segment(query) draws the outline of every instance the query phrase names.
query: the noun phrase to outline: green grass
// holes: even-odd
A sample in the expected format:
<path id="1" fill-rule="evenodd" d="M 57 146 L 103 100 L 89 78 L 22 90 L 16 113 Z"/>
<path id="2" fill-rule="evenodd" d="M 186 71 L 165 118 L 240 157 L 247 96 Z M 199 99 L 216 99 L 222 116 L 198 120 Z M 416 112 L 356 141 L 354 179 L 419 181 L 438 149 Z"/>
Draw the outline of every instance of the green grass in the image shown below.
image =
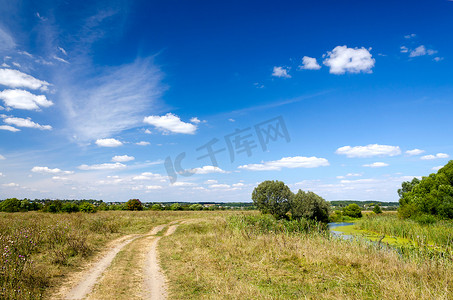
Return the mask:
<path id="1" fill-rule="evenodd" d="M 348 241 L 332 238 L 316 231 L 288 233 L 284 230 L 264 230 L 254 222 L 248 221 L 262 218 L 253 214 L 235 217 L 217 216 L 209 216 L 197 223 L 182 224 L 173 235 L 161 239 L 159 248 L 163 267 L 169 279 L 170 299 L 449 299 L 453 284 L 453 271 L 452 264 L 441 264 L 430 261 L 423 265 L 411 260 L 403 260 L 396 251 L 382 250 L 368 243 L 357 241 Z"/>

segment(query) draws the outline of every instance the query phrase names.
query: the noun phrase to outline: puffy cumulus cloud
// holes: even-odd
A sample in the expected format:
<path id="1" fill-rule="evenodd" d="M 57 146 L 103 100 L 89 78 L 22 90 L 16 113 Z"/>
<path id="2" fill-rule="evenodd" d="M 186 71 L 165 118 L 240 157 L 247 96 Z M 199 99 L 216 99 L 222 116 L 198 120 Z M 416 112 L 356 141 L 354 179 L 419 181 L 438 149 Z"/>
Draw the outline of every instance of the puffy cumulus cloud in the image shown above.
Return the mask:
<path id="1" fill-rule="evenodd" d="M 53 105 L 53 102 L 49 100 L 43 95 L 36 95 L 24 90 L 15 89 L 13 90 L 8 90 L 0 91 L 0 99 L 2 99 L 6 106 L 18 109 L 33 110 L 37 110 L 41 107 L 49 107 Z"/>
<path id="2" fill-rule="evenodd" d="M 108 163 L 100 164 L 88 165 L 84 164 L 79 166 L 78 168 L 81 170 L 114 170 L 126 168 L 126 165 L 125 165 L 121 163 L 117 162 L 115 163 Z"/>
<path id="3" fill-rule="evenodd" d="M 141 141 L 137 143 L 136 144 L 136 145 L 143 146 L 151 145 L 150 144 L 150 143 L 145 141 Z"/>
<path id="4" fill-rule="evenodd" d="M 4 122 L 8 124 L 18 126 L 16 127 L 34 128 L 42 130 L 52 130 L 52 126 L 48 125 L 41 125 L 32 121 L 31 120 L 30 118 L 24 119 L 25 118 L 11 117 L 5 117 Z"/>
<path id="5" fill-rule="evenodd" d="M 382 145 L 376 144 L 372 144 L 365 146 L 357 146 L 353 147 L 349 146 L 344 146 L 337 149 L 335 153 L 341 155 L 345 155 L 350 158 L 361 157 L 385 156 L 395 156 L 401 154 L 401 150 L 399 146 Z"/>
<path id="6" fill-rule="evenodd" d="M 191 173 L 202 174 L 219 173 L 227 173 L 227 172 L 218 167 L 212 166 L 202 166 L 204 167 L 194 168 L 190 170 Z"/>
<path id="7" fill-rule="evenodd" d="M 127 162 L 135 160 L 135 157 L 126 155 L 121 155 L 123 156 L 114 156 L 112 159 L 113 162 Z"/>
<path id="8" fill-rule="evenodd" d="M 21 131 L 21 130 L 12 126 L 6 125 L 0 125 L 0 130 L 4 130 L 13 132 L 17 132 Z"/>
<path id="9" fill-rule="evenodd" d="M 191 123 L 197 124 L 201 123 L 201 119 L 200 121 L 197 117 L 192 117 L 190 120 Z"/>
<path id="10" fill-rule="evenodd" d="M 304 56 L 302 60 L 302 65 L 298 67 L 301 69 L 314 70 L 319 70 L 321 67 L 318 63 L 316 59 L 317 58 L 313 58 L 306 56 Z"/>
<path id="11" fill-rule="evenodd" d="M 438 153 L 435 155 L 426 155 L 421 157 L 420 159 L 425 160 L 431 160 L 438 159 L 449 158 L 449 155 L 444 153 Z"/>
<path id="12" fill-rule="evenodd" d="M 368 164 L 364 164 L 363 167 L 365 167 L 376 168 L 389 166 L 389 164 L 382 162 L 376 162 L 374 163 Z"/>
<path id="13" fill-rule="evenodd" d="M 326 66 L 330 67 L 330 73 L 334 74 L 357 73 L 363 72 L 366 73 L 372 73 L 372 69 L 375 64 L 375 60 L 369 51 L 372 49 L 358 48 L 349 48 L 346 46 L 337 46 L 331 51 L 327 52 L 326 58 L 323 62 Z"/>
<path id="14" fill-rule="evenodd" d="M 110 138 L 106 139 L 100 139 L 96 140 L 95 144 L 101 147 L 118 147 L 123 145 L 124 144 L 120 141 L 113 138 Z"/>
<path id="15" fill-rule="evenodd" d="M 197 130 L 197 126 L 193 124 L 184 122 L 177 116 L 171 113 L 167 113 L 166 115 L 162 116 L 149 116 L 144 118 L 144 122 L 154 126 L 160 130 L 166 132 L 176 133 L 189 134 L 195 134 L 196 130 Z"/>
<path id="16" fill-rule="evenodd" d="M 24 73 L 17 70 L 9 69 L 0 69 L 0 85 L 7 86 L 13 88 L 17 88 L 21 87 L 35 90 L 40 88 L 42 91 L 46 91 L 48 89 L 49 83 L 35 78 L 34 77 Z"/>
<path id="17" fill-rule="evenodd" d="M 324 158 L 312 157 L 305 157 L 297 156 L 295 157 L 285 157 L 279 160 L 273 161 L 263 162 L 260 164 L 251 164 L 239 166 L 238 168 L 247 170 L 256 171 L 261 171 L 280 170 L 283 168 L 314 168 L 324 166 L 329 166 L 328 160 Z"/>
<path id="18" fill-rule="evenodd" d="M 410 51 L 409 56 L 410 57 L 415 57 L 427 55 L 433 55 L 437 53 L 438 51 L 432 49 L 428 49 L 423 45 L 422 45 Z"/>
<path id="19" fill-rule="evenodd" d="M 405 153 L 410 156 L 414 156 L 419 155 L 425 152 L 425 150 L 417 149 L 413 149 L 411 150 L 407 150 Z"/>
<path id="20" fill-rule="evenodd" d="M 274 66 L 273 69 L 272 76 L 276 77 L 285 78 L 291 78 L 291 75 L 288 74 L 289 70 L 289 68 L 280 67 L 276 66 Z"/>
<path id="21" fill-rule="evenodd" d="M 36 166 L 32 168 L 31 171 L 35 173 L 54 174 L 67 174 L 67 175 L 75 173 L 72 171 L 64 171 L 58 168 L 51 169 L 47 167 L 44 167 Z"/>

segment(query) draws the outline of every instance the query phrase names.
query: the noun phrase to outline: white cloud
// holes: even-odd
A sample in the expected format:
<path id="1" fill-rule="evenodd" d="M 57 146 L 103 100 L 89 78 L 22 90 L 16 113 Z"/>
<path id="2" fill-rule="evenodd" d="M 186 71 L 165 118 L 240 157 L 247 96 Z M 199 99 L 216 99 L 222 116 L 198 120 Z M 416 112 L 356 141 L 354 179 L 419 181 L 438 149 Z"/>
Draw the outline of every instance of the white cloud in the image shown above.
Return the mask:
<path id="1" fill-rule="evenodd" d="M 245 184 L 241 183 L 235 183 L 237 184 L 233 184 L 232 186 L 237 188 L 245 186 Z"/>
<path id="2" fill-rule="evenodd" d="M 279 160 L 273 161 L 263 162 L 260 164 L 251 164 L 239 166 L 238 168 L 248 170 L 255 171 L 259 171 L 280 170 L 283 168 L 312 168 L 324 166 L 329 166 L 328 160 L 324 158 L 310 157 L 305 157 L 297 156 L 295 157 L 285 157 Z"/>
<path id="3" fill-rule="evenodd" d="M 184 122 L 177 116 L 171 113 L 167 113 L 166 115 L 162 116 L 149 116 L 144 118 L 144 122 L 148 124 L 152 125 L 161 130 L 165 132 L 179 133 L 188 134 L 195 134 L 196 130 L 197 130 L 197 126 L 193 124 Z"/>
<path id="4" fill-rule="evenodd" d="M 212 184 L 214 185 L 210 185 L 210 188 L 216 189 L 219 188 L 223 189 L 226 188 L 231 188 L 231 186 L 227 184 Z"/>
<path id="5" fill-rule="evenodd" d="M 58 48 L 66 57 L 68 55 L 65 49 L 61 47 L 58 47 Z"/>
<path id="6" fill-rule="evenodd" d="M 53 102 L 48 100 L 45 95 L 35 95 L 27 91 L 18 89 L 13 90 L 6 90 L 0 91 L 0 97 L 4 102 L 6 106 L 18 109 L 33 110 L 39 110 L 40 106 L 45 107 L 53 106 Z"/>
<path id="7" fill-rule="evenodd" d="M 336 150 L 335 154 L 345 155 L 350 158 L 361 157 L 385 156 L 394 156 L 402 154 L 399 146 L 394 146 L 374 144 L 371 144 L 366 146 L 354 146 L 356 147 L 347 146 L 341 147 Z"/>
<path id="8" fill-rule="evenodd" d="M 401 46 L 400 48 L 400 52 L 403 53 L 408 53 L 409 49 L 405 46 Z"/>
<path id="9" fill-rule="evenodd" d="M 235 122 L 235 119 L 229 118 L 228 121 L 233 122 Z"/>
<path id="10" fill-rule="evenodd" d="M 164 180 L 164 178 L 163 176 L 159 174 L 155 174 L 150 172 L 143 172 L 145 173 L 141 173 L 141 175 L 135 176 L 131 179 L 136 181 L 145 180 Z"/>
<path id="11" fill-rule="evenodd" d="M 434 61 L 438 62 L 443 60 L 445 58 L 441 57 L 436 57 L 435 56 Z"/>
<path id="12" fill-rule="evenodd" d="M 54 54 L 53 58 L 58 61 L 68 64 L 70 64 L 68 61 L 55 55 Z"/>
<path id="13" fill-rule="evenodd" d="M 52 126 L 48 125 L 41 125 L 32 121 L 28 117 L 28 119 L 19 118 L 15 117 L 6 117 L 4 120 L 4 122 L 8 124 L 17 126 L 19 127 L 34 128 L 42 130 L 51 130 L 52 128 Z"/>
<path id="14" fill-rule="evenodd" d="M 95 144 L 101 147 L 115 147 L 122 146 L 123 144 L 122 142 L 113 138 L 110 138 L 106 139 L 100 139 L 96 140 Z"/>
<path id="15" fill-rule="evenodd" d="M 0 130 L 4 130 L 13 132 L 17 132 L 21 131 L 20 129 L 7 125 L 0 125 Z"/>
<path id="16" fill-rule="evenodd" d="M 188 182 L 176 182 L 172 184 L 173 186 L 182 187 L 191 186 L 195 186 L 196 184 Z"/>
<path id="17" fill-rule="evenodd" d="M 57 174 L 72 174 L 75 172 L 71 171 L 64 171 L 58 168 L 51 169 L 47 167 L 42 167 L 36 166 L 32 168 L 31 171 L 35 173 L 40 173 Z"/>
<path id="18" fill-rule="evenodd" d="M 36 16 L 42 21 L 47 21 L 47 18 L 44 17 L 39 14 L 39 12 L 36 12 Z"/>
<path id="19" fill-rule="evenodd" d="M 423 45 L 422 45 L 410 51 L 409 56 L 410 57 L 415 57 L 427 55 L 432 55 L 437 53 L 438 51 L 432 49 L 428 49 Z"/>
<path id="20" fill-rule="evenodd" d="M 143 146 L 151 145 L 150 144 L 150 143 L 145 141 L 141 141 L 137 143 L 136 144 L 136 145 Z"/>
<path id="21" fill-rule="evenodd" d="M 326 66 L 330 67 L 330 73 L 335 74 L 343 74 L 347 72 L 352 73 L 358 73 L 362 72 L 367 73 L 372 73 L 372 69 L 375 64 L 375 59 L 373 59 L 371 53 L 368 51 L 371 49 L 360 48 L 349 48 L 346 46 L 336 46 L 331 52 L 327 52 L 327 57 L 323 62 Z"/>
<path id="22" fill-rule="evenodd" d="M 389 166 L 389 164 L 382 162 L 374 162 L 376 163 L 369 164 L 365 164 L 362 166 L 367 167 L 376 168 L 380 167 L 384 167 Z"/>
<path id="23" fill-rule="evenodd" d="M 33 58 L 33 55 L 26 51 L 18 51 L 18 54 L 24 55 L 30 58 Z"/>
<path id="24" fill-rule="evenodd" d="M 416 37 L 416 34 L 408 34 L 410 35 L 405 35 L 404 38 L 409 39 Z"/>
<path id="25" fill-rule="evenodd" d="M 299 66 L 300 69 L 317 70 L 319 70 L 321 67 L 317 62 L 316 58 L 312 58 L 307 56 L 304 56 L 302 60 L 302 64 L 304 65 Z"/>
<path id="26" fill-rule="evenodd" d="M 126 165 L 116 162 L 118 163 L 106 163 L 102 164 L 88 165 L 84 164 L 78 167 L 81 170 L 111 170 L 122 169 L 126 167 Z"/>
<path id="27" fill-rule="evenodd" d="M 404 152 L 410 156 L 420 155 L 421 154 L 425 152 L 425 150 L 418 149 L 415 149 L 411 150 L 406 150 L 408 151 Z"/>
<path id="28" fill-rule="evenodd" d="M 112 159 L 113 162 L 126 162 L 130 161 L 135 160 L 135 157 L 126 155 L 122 155 L 124 156 L 114 156 Z"/>
<path id="29" fill-rule="evenodd" d="M 421 157 L 420 159 L 425 160 L 431 160 L 436 159 L 449 158 L 449 155 L 444 153 L 438 153 L 435 155 L 426 155 Z"/>
<path id="30" fill-rule="evenodd" d="M 0 177 L 4 177 L 3 173 L 0 172 Z"/>
<path id="31" fill-rule="evenodd" d="M 291 75 L 288 74 L 289 69 L 287 68 L 274 66 L 273 69 L 272 76 L 276 77 L 285 78 L 291 78 Z"/>
<path id="32" fill-rule="evenodd" d="M 59 181 L 67 181 L 70 179 L 66 177 L 57 176 L 53 176 L 52 179 L 52 180 Z"/>
<path id="33" fill-rule="evenodd" d="M 19 68 L 22 66 L 20 64 L 16 62 L 12 62 L 12 63 L 15 67 Z"/>
<path id="34" fill-rule="evenodd" d="M 44 91 L 48 89 L 49 84 L 48 82 L 39 80 L 27 74 L 21 72 L 17 70 L 9 69 L 0 69 L 0 85 L 9 86 L 7 87 L 17 88 L 21 87 L 35 90 L 40 89 Z"/>
<path id="35" fill-rule="evenodd" d="M 432 170 L 437 171 L 444 167 L 445 166 L 435 166 L 437 167 L 433 167 Z"/>
<path id="36" fill-rule="evenodd" d="M 201 122 L 197 117 L 192 117 L 190 120 L 191 123 L 198 124 Z"/>
<path id="37" fill-rule="evenodd" d="M 10 50 L 16 47 L 16 44 L 14 40 L 9 33 L 8 33 L 3 29 L 0 26 L 0 50 Z"/>
<path id="38" fill-rule="evenodd" d="M 7 68 L 11 67 L 7 64 L 5 63 L 2 63 L 1 67 Z"/>
<path id="39" fill-rule="evenodd" d="M 19 184 L 15 183 L 9 183 L 7 184 L 3 184 L 3 186 L 8 187 L 19 187 Z"/>
<path id="40" fill-rule="evenodd" d="M 227 173 L 227 172 L 218 167 L 212 166 L 204 166 L 200 168 L 194 168 L 190 170 L 191 173 L 202 174 L 219 173 Z"/>
<path id="41" fill-rule="evenodd" d="M 100 138 L 106 138 L 120 133 L 125 130 L 136 127 L 142 122 L 144 115 L 158 99 L 165 88 L 160 81 L 162 76 L 160 70 L 153 65 L 151 59 L 138 59 L 133 63 L 116 67 L 95 67 L 97 76 L 92 78 L 92 67 L 83 59 L 79 58 L 72 63 L 79 66 L 76 73 L 67 68 L 60 68 L 57 74 L 60 79 L 58 92 L 58 96 L 61 102 L 65 107 L 64 111 L 70 134 L 75 140 L 84 142 Z"/>
<path id="42" fill-rule="evenodd" d="M 155 190 L 162 189 L 162 186 L 154 185 L 153 185 L 146 186 L 146 189 L 149 190 Z"/>
<path id="43" fill-rule="evenodd" d="M 363 175 L 364 174 L 356 173 L 349 173 L 345 176 L 350 177 L 359 177 Z"/>
<path id="44" fill-rule="evenodd" d="M 0 160 L 5 160 L 6 158 L 2 155 L 0 155 Z"/>
<path id="45" fill-rule="evenodd" d="M 215 184 L 219 182 L 217 180 L 209 179 L 211 180 L 207 180 L 203 183 L 208 184 Z"/>

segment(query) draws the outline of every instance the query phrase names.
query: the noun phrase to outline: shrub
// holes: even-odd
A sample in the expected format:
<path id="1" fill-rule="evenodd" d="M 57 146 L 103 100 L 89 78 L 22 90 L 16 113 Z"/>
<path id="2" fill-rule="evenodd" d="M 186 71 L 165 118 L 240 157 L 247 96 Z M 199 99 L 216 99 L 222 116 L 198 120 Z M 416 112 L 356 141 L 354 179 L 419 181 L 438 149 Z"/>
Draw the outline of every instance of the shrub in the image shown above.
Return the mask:
<path id="1" fill-rule="evenodd" d="M 312 192 L 305 192 L 300 189 L 293 198 L 291 202 L 291 216 L 295 219 L 305 218 L 322 222 L 328 223 L 329 219 L 329 215 L 330 207 L 328 202 L 318 195 Z"/>
<path id="2" fill-rule="evenodd" d="M 181 210 L 182 210 L 182 206 L 178 203 L 175 203 L 170 206 L 170 210 L 174 211 Z"/>
<path id="3" fill-rule="evenodd" d="M 126 204 L 126 209 L 132 211 L 139 211 L 143 210 L 143 207 L 141 201 L 138 199 L 130 199 Z"/>
<path id="4" fill-rule="evenodd" d="M 16 198 L 11 198 L 5 200 L 0 203 L 0 210 L 4 212 L 19 212 L 21 207 L 21 201 Z"/>
<path id="5" fill-rule="evenodd" d="M 193 204 L 189 206 L 190 211 L 191 210 L 198 211 L 203 210 L 203 205 L 199 204 Z"/>
<path id="6" fill-rule="evenodd" d="M 373 212 L 376 214 L 381 214 L 382 212 L 382 210 L 378 204 L 376 204 L 373 209 Z"/>
<path id="7" fill-rule="evenodd" d="M 74 212 L 78 212 L 79 210 L 79 206 L 74 203 L 69 202 L 64 204 L 63 203 L 61 210 L 63 212 L 71 213 Z"/>
<path id="8" fill-rule="evenodd" d="M 159 204 L 154 204 L 153 206 L 152 204 L 151 210 L 158 211 L 162 210 L 162 206 Z"/>
<path id="9" fill-rule="evenodd" d="M 360 207 L 356 204 L 351 204 L 343 208 L 343 213 L 346 217 L 347 216 L 354 218 L 360 218 L 362 217 L 362 213 Z"/>
<path id="10" fill-rule="evenodd" d="M 93 213 L 96 212 L 96 208 L 93 204 L 86 202 L 82 202 L 84 203 L 80 204 L 79 208 L 81 212 L 89 213 Z"/>

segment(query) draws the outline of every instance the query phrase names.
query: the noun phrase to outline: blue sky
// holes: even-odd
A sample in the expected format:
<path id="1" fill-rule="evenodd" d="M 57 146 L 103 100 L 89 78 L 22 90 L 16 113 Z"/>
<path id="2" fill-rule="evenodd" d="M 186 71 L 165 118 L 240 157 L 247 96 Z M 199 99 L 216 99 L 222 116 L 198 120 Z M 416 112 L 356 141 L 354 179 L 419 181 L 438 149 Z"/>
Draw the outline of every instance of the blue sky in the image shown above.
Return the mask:
<path id="1" fill-rule="evenodd" d="M 0 198 L 12 197 L 81 199 L 86 198 L 120 201 L 136 198 L 146 201 L 250 201 L 251 190 L 263 180 L 282 180 L 294 190 L 312 190 L 330 201 L 343 199 L 397 201 L 397 190 L 402 181 L 434 172 L 448 162 L 453 153 L 451 117 L 453 110 L 452 61 L 453 1 L 228 1 L 63 1 L 0 1 Z M 211 143 L 215 161 L 209 158 L 206 146 Z M 259 141 L 259 133 L 267 140 Z"/>

